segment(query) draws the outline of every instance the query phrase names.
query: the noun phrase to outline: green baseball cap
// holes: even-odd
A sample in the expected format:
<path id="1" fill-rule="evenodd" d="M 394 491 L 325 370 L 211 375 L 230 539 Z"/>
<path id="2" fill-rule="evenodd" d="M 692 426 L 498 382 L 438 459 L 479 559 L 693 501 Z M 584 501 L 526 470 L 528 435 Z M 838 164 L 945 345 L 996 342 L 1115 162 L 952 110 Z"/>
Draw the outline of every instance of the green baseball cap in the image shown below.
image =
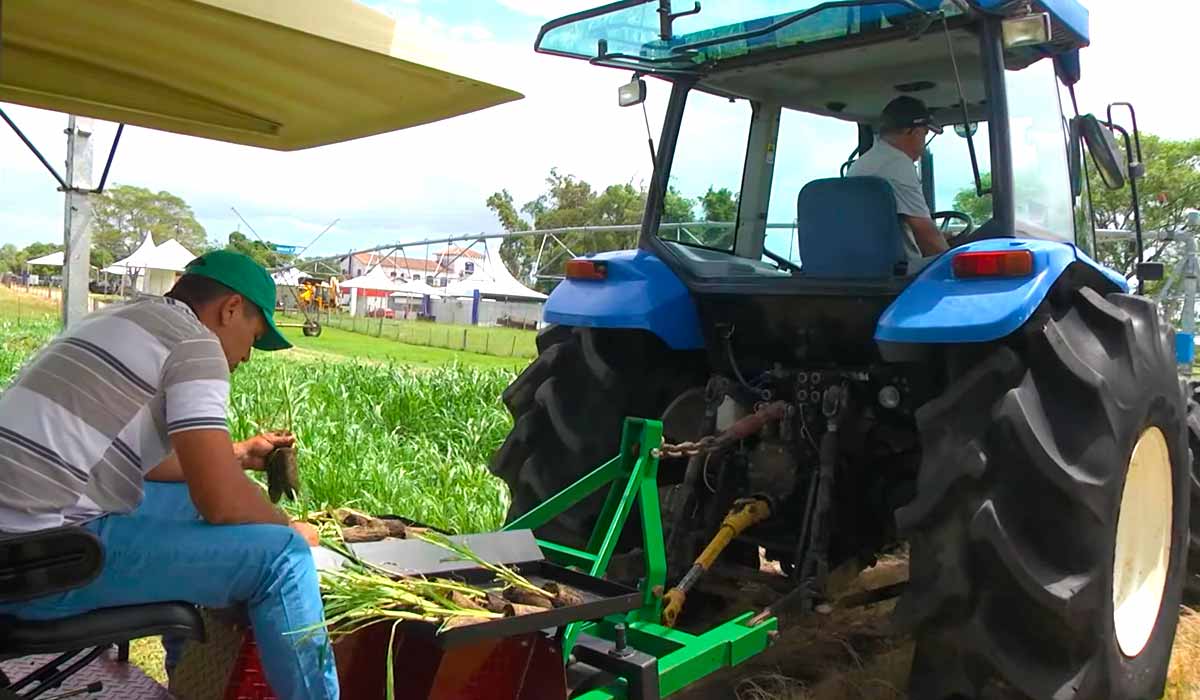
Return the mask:
<path id="1" fill-rule="evenodd" d="M 260 350 L 269 351 L 287 349 L 293 347 L 281 334 L 275 324 L 273 316 L 276 300 L 276 285 L 268 272 L 249 256 L 233 251 L 221 249 L 204 254 L 189 263 L 185 268 L 185 274 L 202 276 L 218 282 L 242 295 L 259 308 L 268 325 L 268 329 L 253 347 Z"/>

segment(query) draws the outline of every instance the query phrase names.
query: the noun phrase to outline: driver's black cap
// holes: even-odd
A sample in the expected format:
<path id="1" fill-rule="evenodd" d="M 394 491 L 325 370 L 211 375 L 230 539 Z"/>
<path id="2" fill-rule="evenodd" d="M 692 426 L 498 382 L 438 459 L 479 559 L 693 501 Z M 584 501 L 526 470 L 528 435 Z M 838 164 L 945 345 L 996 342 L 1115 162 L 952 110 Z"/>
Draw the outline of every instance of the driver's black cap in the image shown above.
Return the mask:
<path id="1" fill-rule="evenodd" d="M 921 127 L 925 127 L 937 134 L 943 133 L 942 127 L 938 125 L 932 114 L 921 100 L 908 96 L 901 96 L 892 100 L 884 109 L 882 113 L 882 126 L 886 128 L 899 129 Z"/>

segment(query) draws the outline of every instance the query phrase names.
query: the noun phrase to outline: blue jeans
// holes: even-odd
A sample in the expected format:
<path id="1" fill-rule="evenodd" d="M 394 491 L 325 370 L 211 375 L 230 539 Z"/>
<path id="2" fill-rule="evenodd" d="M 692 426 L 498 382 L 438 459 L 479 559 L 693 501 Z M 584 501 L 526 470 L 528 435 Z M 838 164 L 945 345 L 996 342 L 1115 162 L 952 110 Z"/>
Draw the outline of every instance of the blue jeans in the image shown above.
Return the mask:
<path id="1" fill-rule="evenodd" d="M 129 515 L 109 515 L 84 525 L 101 539 L 105 557 L 103 572 L 92 583 L 72 591 L 0 607 L 4 611 L 24 619 L 50 619 L 79 614 L 96 608 L 154 602 L 183 601 L 214 609 L 246 604 L 265 674 L 275 694 L 280 698 L 333 700 L 339 697 L 338 682 L 331 646 L 323 630 L 295 633 L 324 621 L 316 571 L 308 544 L 293 529 L 278 525 L 212 525 L 201 520 L 183 483 L 146 482 L 144 502 Z M 169 669 L 177 659 L 183 640 L 164 639 Z"/>

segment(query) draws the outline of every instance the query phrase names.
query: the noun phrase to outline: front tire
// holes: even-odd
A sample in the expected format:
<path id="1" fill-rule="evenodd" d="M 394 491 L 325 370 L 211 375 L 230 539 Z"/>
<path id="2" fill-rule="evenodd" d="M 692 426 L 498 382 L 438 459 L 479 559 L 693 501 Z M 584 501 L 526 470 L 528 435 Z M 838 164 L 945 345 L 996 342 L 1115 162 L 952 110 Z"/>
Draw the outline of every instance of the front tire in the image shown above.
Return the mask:
<path id="1" fill-rule="evenodd" d="M 897 525 L 911 541 L 910 587 L 896 608 L 897 621 L 913 631 L 916 646 L 910 683 L 914 699 L 978 698 L 989 685 L 1009 686 L 1032 698 L 1060 700 L 1129 700 L 1161 697 L 1174 638 L 1186 569 L 1190 476 L 1184 393 L 1175 371 L 1171 333 L 1152 301 L 1083 288 L 1065 293 L 1066 300 L 1047 303 L 1016 337 L 988 349 L 979 361 L 979 348 L 953 349 L 950 361 L 964 365 L 945 392 L 916 413 L 924 450 L 916 498 L 897 512 Z"/>

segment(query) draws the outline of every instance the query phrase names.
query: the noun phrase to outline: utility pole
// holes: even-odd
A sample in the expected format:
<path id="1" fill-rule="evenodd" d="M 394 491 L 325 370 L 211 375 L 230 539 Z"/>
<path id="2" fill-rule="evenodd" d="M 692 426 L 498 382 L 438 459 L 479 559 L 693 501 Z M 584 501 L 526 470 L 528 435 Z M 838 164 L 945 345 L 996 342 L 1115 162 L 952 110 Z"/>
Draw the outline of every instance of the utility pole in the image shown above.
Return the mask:
<path id="1" fill-rule="evenodd" d="M 68 187 L 59 189 L 64 192 L 64 250 L 62 317 L 63 328 L 69 327 L 88 313 L 92 211 L 89 190 L 91 186 L 93 158 L 92 137 L 93 119 L 69 115 L 68 120 L 66 169 L 65 180 Z"/>

